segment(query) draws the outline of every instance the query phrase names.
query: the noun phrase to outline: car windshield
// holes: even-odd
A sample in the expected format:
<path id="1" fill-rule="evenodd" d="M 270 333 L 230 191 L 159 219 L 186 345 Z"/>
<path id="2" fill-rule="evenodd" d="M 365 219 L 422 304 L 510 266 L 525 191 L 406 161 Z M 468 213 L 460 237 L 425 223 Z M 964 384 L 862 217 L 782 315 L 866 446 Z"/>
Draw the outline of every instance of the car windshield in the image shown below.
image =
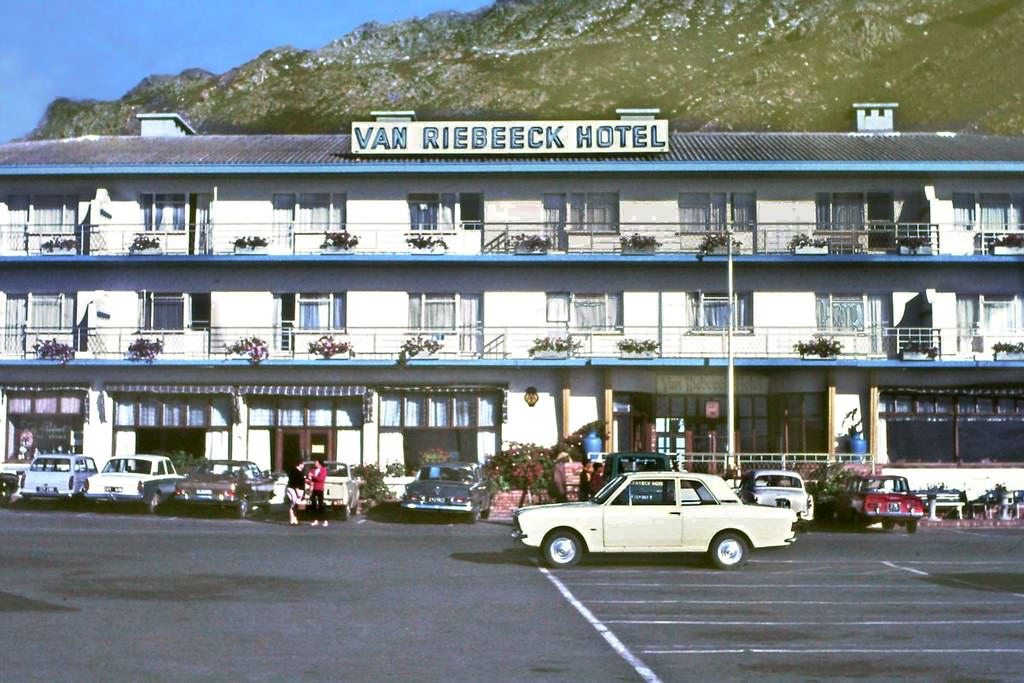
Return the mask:
<path id="1" fill-rule="evenodd" d="M 619 467 L 621 472 L 652 471 L 658 471 L 663 469 L 662 465 L 663 461 L 658 457 L 645 455 L 639 455 L 635 456 L 619 456 Z"/>
<path id="2" fill-rule="evenodd" d="M 625 475 L 618 475 L 605 484 L 597 493 L 591 496 L 591 500 L 596 503 L 601 504 L 607 501 L 613 491 L 614 492 L 625 479 Z"/>
<path id="3" fill-rule="evenodd" d="M 754 485 L 756 487 L 798 488 L 802 488 L 800 481 L 793 476 L 783 475 L 761 475 L 755 478 Z"/>
<path id="4" fill-rule="evenodd" d="M 434 465 L 421 468 L 416 479 L 423 480 L 450 481 L 450 482 L 471 483 L 474 479 L 473 474 L 469 469 L 452 467 L 445 467 Z"/>
<path id="5" fill-rule="evenodd" d="M 105 466 L 103 470 L 104 473 L 121 473 L 150 474 L 154 464 L 148 460 L 143 460 L 132 458 L 117 458 L 109 461 Z"/>
<path id="6" fill-rule="evenodd" d="M 909 488 L 905 479 L 901 478 L 883 478 L 881 479 L 868 479 L 864 481 L 863 490 L 867 492 L 888 493 L 905 493 L 909 492 Z"/>
<path id="7" fill-rule="evenodd" d="M 71 466 L 70 460 L 65 458 L 37 458 L 31 464 L 29 469 L 32 471 L 44 472 L 71 472 Z"/>
<path id="8" fill-rule="evenodd" d="M 242 472 L 244 472 L 246 468 L 245 464 L 237 463 L 211 462 L 206 462 L 195 471 L 199 474 L 208 474 L 216 476 L 236 476 Z"/>

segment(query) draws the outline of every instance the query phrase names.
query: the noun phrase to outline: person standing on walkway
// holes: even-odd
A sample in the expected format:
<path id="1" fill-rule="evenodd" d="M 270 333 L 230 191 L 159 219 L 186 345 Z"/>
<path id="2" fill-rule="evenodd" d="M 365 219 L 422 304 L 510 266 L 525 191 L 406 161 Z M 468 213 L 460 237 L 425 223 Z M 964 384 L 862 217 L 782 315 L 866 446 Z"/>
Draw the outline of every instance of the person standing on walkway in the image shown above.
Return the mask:
<path id="1" fill-rule="evenodd" d="M 305 479 L 302 462 L 298 460 L 294 466 L 288 470 L 288 479 L 286 491 L 286 498 L 289 505 L 289 521 L 290 525 L 298 525 L 297 509 L 304 497 L 305 483 Z"/>
<path id="2" fill-rule="evenodd" d="M 592 475 L 593 467 L 592 463 L 589 459 L 584 461 L 580 473 L 580 478 L 578 492 L 578 501 L 587 501 L 590 497 L 590 476 Z"/>
<path id="3" fill-rule="evenodd" d="M 567 502 L 567 483 L 568 465 L 571 460 L 567 452 L 564 451 L 559 453 L 555 460 L 553 468 L 552 477 L 551 498 L 557 503 L 562 503 Z"/>
<path id="4" fill-rule="evenodd" d="M 310 501 L 313 511 L 314 519 L 310 526 L 317 526 L 321 524 L 325 527 L 329 526 L 326 517 L 326 510 L 324 502 L 324 496 L 325 482 L 327 475 L 327 471 L 321 460 L 317 459 L 314 466 L 307 476 L 307 479 L 311 486 L 311 492 Z"/>

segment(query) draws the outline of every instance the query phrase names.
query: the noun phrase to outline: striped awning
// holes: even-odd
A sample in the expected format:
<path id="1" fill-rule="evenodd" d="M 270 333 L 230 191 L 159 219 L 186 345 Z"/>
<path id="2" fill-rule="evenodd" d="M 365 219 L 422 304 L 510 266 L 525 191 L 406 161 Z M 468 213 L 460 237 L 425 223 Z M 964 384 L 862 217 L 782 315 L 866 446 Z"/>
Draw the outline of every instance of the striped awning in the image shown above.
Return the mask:
<path id="1" fill-rule="evenodd" d="M 58 392 L 62 391 L 77 392 L 87 392 L 90 387 L 81 385 L 54 385 L 36 384 L 32 385 L 18 384 L 5 384 L 0 386 L 0 389 L 6 392 Z"/>
<path id="2" fill-rule="evenodd" d="M 189 384 L 181 385 L 159 384 L 107 384 L 105 390 L 109 393 L 139 393 L 162 394 L 188 394 L 192 395 L 201 394 L 234 394 L 234 387 L 229 385 L 209 385 Z"/>
<path id="3" fill-rule="evenodd" d="M 379 386 L 375 388 L 380 392 L 405 392 L 428 393 L 500 393 L 507 390 L 506 386 L 496 385 L 407 385 L 403 386 Z"/>
<path id="4" fill-rule="evenodd" d="M 367 386 L 353 385 L 253 385 L 251 386 L 238 386 L 238 394 L 246 396 L 267 396 L 298 397 L 302 398 L 309 397 L 315 398 L 326 397 L 361 397 L 368 393 Z"/>
<path id="5" fill-rule="evenodd" d="M 973 386 L 959 387 L 955 386 L 939 387 L 930 386 L 926 387 L 879 387 L 879 392 L 889 395 L 900 394 L 963 396 L 1002 397 L 1024 397 L 1024 385 L 998 385 L 996 386 Z"/>

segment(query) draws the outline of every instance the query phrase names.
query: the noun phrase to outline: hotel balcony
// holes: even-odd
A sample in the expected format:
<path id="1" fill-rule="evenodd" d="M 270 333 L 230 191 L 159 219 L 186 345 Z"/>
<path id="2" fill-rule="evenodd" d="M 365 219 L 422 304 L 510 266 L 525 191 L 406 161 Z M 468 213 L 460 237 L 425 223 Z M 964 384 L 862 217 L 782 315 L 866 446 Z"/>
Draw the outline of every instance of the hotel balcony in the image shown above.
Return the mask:
<path id="1" fill-rule="evenodd" d="M 215 224 L 193 224 L 169 229 L 149 230 L 140 225 L 105 224 L 46 227 L 15 225 L 0 226 L 0 257 L 35 256 L 68 256 L 181 255 L 224 256 L 238 254 L 262 254 L 288 256 L 347 253 L 370 256 L 421 253 L 406 240 L 426 234 L 445 243 L 429 252 L 466 256 L 532 253 L 613 255 L 617 254 L 708 255 L 708 235 L 723 235 L 731 227 L 735 256 L 816 255 L 904 255 L 923 256 L 1024 255 L 1024 225 L 979 226 L 927 223 L 873 223 L 854 226 L 791 222 L 707 226 L 676 223 L 626 222 L 598 225 L 527 223 L 465 223 L 456 227 L 438 224 L 420 225 L 415 230 L 408 224 L 356 223 L 314 226 L 309 225 L 219 222 Z M 349 250 L 332 247 L 327 236 L 344 232 L 359 239 Z M 636 235 L 647 239 L 648 247 L 635 247 L 628 239 Z M 241 239 L 261 246 L 235 247 Z M 537 248 L 516 249 L 527 240 Z"/>
<path id="2" fill-rule="evenodd" d="M 492 327 L 431 330 L 381 327 L 307 330 L 277 327 L 216 327 L 181 330 L 140 330 L 136 328 L 103 327 L 68 329 L 4 327 L 0 339 L 0 361 L 47 360 L 38 353 L 39 346 L 52 340 L 74 352 L 74 359 L 113 362 L 139 361 L 128 350 L 139 338 L 162 343 L 156 362 L 228 361 L 245 359 L 244 355 L 231 353 L 228 348 L 243 339 L 258 338 L 266 349 L 268 362 L 313 362 L 320 358 L 309 346 L 324 336 L 349 344 L 353 352 L 336 355 L 334 360 L 393 362 L 399 359 L 403 346 L 412 339 L 427 339 L 440 345 L 436 352 L 407 357 L 412 361 L 462 362 L 466 361 L 565 362 L 609 361 L 631 364 L 723 360 L 727 352 L 727 334 L 723 328 L 673 327 L 635 327 L 601 330 L 570 330 L 554 327 Z M 994 353 L 994 344 L 1012 345 L 1024 343 L 1024 331 L 985 333 L 964 329 L 883 327 L 854 330 L 821 330 L 814 328 L 756 326 L 734 330 L 732 346 L 736 359 L 786 364 L 803 362 L 948 361 L 992 362 L 996 360 L 1022 361 L 1021 354 Z M 794 347 L 818 336 L 836 340 L 842 349 L 834 358 L 808 355 L 802 359 Z M 656 350 L 650 353 L 624 353 L 619 344 L 626 340 L 657 342 Z M 537 352 L 537 339 L 566 340 L 572 352 Z"/>

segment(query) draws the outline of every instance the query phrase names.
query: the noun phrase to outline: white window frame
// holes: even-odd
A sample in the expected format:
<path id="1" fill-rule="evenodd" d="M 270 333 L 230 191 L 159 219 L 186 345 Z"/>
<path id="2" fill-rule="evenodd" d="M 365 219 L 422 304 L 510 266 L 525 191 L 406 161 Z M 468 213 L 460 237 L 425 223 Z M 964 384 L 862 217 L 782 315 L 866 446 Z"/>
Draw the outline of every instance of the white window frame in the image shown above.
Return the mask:
<path id="1" fill-rule="evenodd" d="M 1019 331 L 1021 327 L 1021 299 L 1016 295 L 979 295 L 979 326 L 984 334 L 993 334 Z M 1009 310 L 1010 327 L 997 329 L 991 326 L 989 312 L 996 308 Z"/>
<path id="2" fill-rule="evenodd" d="M 329 292 L 303 293 L 295 293 L 295 315 L 294 326 L 296 330 L 329 330 L 342 331 L 346 328 L 347 308 L 346 292 Z M 303 303 L 317 303 L 326 301 L 328 312 L 327 326 L 311 327 L 302 326 L 302 316 L 301 311 Z M 341 315 L 343 319 L 338 321 L 337 301 L 341 301 Z"/>
<path id="3" fill-rule="evenodd" d="M 409 326 L 414 331 L 455 333 L 461 326 L 460 316 L 461 306 L 461 293 L 413 292 L 409 295 L 409 314 L 408 318 Z M 450 304 L 452 308 L 452 327 L 434 327 L 427 324 L 426 312 L 428 303 L 435 304 Z M 413 307 L 418 307 L 418 312 L 414 315 Z M 412 320 L 415 316 L 418 320 Z"/>
<path id="4" fill-rule="evenodd" d="M 147 291 L 142 293 L 140 311 L 140 330 L 152 332 L 172 333 L 177 332 L 184 332 L 191 328 L 191 302 L 188 293 L 170 292 L 151 292 Z M 157 301 L 171 301 L 176 299 L 181 302 L 182 310 L 182 328 L 157 328 L 153 327 L 154 306 Z"/>
<path id="5" fill-rule="evenodd" d="M 140 214 L 140 222 L 145 232 L 185 232 L 188 227 L 190 210 L 188 193 L 174 192 L 169 193 L 157 192 L 145 192 L 138 195 L 138 203 Z M 156 217 L 158 207 L 163 211 L 171 210 L 171 220 L 156 224 Z M 182 210 L 182 219 L 180 225 L 173 220 L 173 212 L 179 205 Z M 147 218 L 147 203 L 150 212 Z"/>
<path id="6" fill-rule="evenodd" d="M 620 332 L 623 328 L 623 292 L 548 292 L 546 296 L 546 322 L 550 324 L 557 324 L 565 326 L 571 330 L 585 332 Z M 577 303 L 581 303 L 585 299 L 598 299 L 603 299 L 604 313 L 604 324 L 595 326 L 581 326 L 577 313 Z M 551 305 L 556 301 L 561 302 L 566 312 L 565 319 L 553 318 L 552 314 L 557 312 L 557 308 Z M 611 319 L 614 311 L 615 319 Z M 610 305 L 613 300 L 615 305 Z"/>
<path id="7" fill-rule="evenodd" d="M 313 192 L 274 192 L 272 196 L 271 203 L 274 214 L 274 225 L 279 228 L 284 227 L 298 228 L 302 232 L 318 233 L 344 230 L 347 226 L 347 193 Z M 328 212 L 328 218 L 326 223 L 317 223 L 309 220 L 306 212 L 320 207 L 326 208 Z M 277 207 L 279 199 L 283 199 L 290 204 L 290 216 L 282 221 L 278 221 Z M 327 197 L 327 203 L 325 207 L 319 202 L 311 199 L 316 197 Z"/>
<path id="8" fill-rule="evenodd" d="M 717 304 L 728 303 L 728 294 L 723 292 L 709 292 L 700 291 L 692 293 L 694 309 L 694 326 L 697 330 L 719 332 L 728 328 L 724 326 L 710 324 L 707 320 L 706 306 L 710 304 Z M 751 292 L 734 292 L 732 312 L 733 322 L 733 330 L 742 332 L 752 331 L 753 311 L 753 297 Z M 741 297 L 747 302 L 747 313 L 750 319 L 745 325 L 743 320 L 739 320 L 740 310 L 739 304 Z"/>
<path id="9" fill-rule="evenodd" d="M 60 326 L 56 329 L 63 330 L 71 330 L 74 326 L 76 296 L 72 293 L 59 292 L 61 293 L 28 293 L 22 296 L 14 295 L 8 297 L 8 301 L 17 300 L 25 300 L 26 329 L 54 329 L 53 327 L 40 328 L 36 320 L 38 313 L 35 309 L 37 305 L 43 301 L 56 301 L 59 309 Z"/>
<path id="10" fill-rule="evenodd" d="M 869 308 L 866 294 L 837 294 L 820 292 L 816 294 L 815 307 L 816 326 L 818 330 L 826 332 L 862 332 L 870 325 L 868 317 Z M 860 327 L 837 327 L 834 323 L 835 316 L 834 307 L 838 304 L 852 304 L 859 303 L 862 323 Z M 824 325 L 817 315 L 818 299 L 827 299 L 828 305 L 828 319 Z"/>

